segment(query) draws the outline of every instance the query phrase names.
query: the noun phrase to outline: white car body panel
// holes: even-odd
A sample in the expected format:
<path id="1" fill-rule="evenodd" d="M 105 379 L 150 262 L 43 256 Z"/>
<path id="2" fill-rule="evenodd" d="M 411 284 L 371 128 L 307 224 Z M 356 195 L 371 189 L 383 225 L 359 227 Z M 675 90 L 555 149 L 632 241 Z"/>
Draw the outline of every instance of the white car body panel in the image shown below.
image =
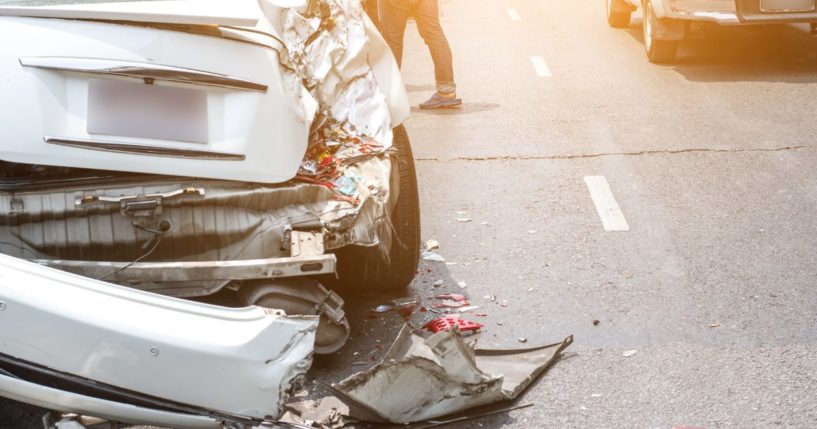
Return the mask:
<path id="1" fill-rule="evenodd" d="M 24 8 L 0 7 L 0 38 L 19 42 L 0 44 L 0 98 L 15 101 L 0 103 L 0 117 L 5 125 L 0 132 L 0 159 L 11 162 L 265 183 L 281 183 L 294 177 L 303 158 L 307 144 L 309 124 L 294 108 L 293 95 L 283 87 L 277 49 L 283 49 L 270 37 L 258 36 L 274 46 L 264 47 L 220 38 L 134 25 L 87 21 L 91 19 L 213 25 L 257 22 L 257 29 L 275 32 L 256 2 L 193 2 L 147 2 L 47 8 Z M 89 126 L 89 81 L 100 78 L 152 85 L 157 89 L 166 86 L 202 91 L 206 96 L 206 131 L 207 141 L 203 143 L 183 139 L 163 140 L 132 134 L 106 135 L 89 133 Z M 131 77 L 98 75 L 64 70 L 22 66 L 21 58 L 52 57 L 122 61 L 180 68 L 224 75 L 267 86 L 266 92 L 159 80 L 149 82 Z M 386 44 L 370 24 L 370 62 L 390 107 L 393 126 L 398 125 L 407 118 L 410 108 L 399 70 Z M 166 155 L 127 152 L 124 148 L 156 148 Z M 83 147 L 53 142 L 88 142 Z M 166 128 L 173 125 L 170 121 L 156 126 Z M 189 15 L 182 14 L 185 5 L 189 5 Z M 169 150 L 182 154 L 168 157 Z M 240 13 L 225 13 L 237 7 Z M 91 145 L 109 149 L 89 149 Z M 37 14 L 42 18 L 23 17 Z M 111 146 L 124 151 L 110 151 Z"/>
<path id="2" fill-rule="evenodd" d="M 76 394 L 20 380 L 0 374 L 0 391 L 6 397 L 11 399 L 56 411 L 94 416 L 120 422 L 138 425 L 160 425 L 174 428 L 197 429 L 214 429 L 223 428 L 221 422 L 211 417 L 177 413 L 151 409 Z"/>
<path id="3" fill-rule="evenodd" d="M 277 418 L 281 413 L 293 382 L 308 370 L 313 352 L 318 317 L 287 317 L 282 312 L 258 307 L 226 308 L 158 295 L 75 275 L 0 254 L 0 344 L 4 355 L 54 370 L 146 395 L 230 415 L 256 419 Z M 50 393 L 38 401 L 54 400 L 53 409 L 64 409 L 66 405 Z M 0 390 L 0 395 L 21 398 L 20 391 Z"/>
<path id="4" fill-rule="evenodd" d="M 255 1 L 249 0 L 231 0 L 227 2 L 220 0 L 189 0 L 185 1 L 163 1 L 87 4 L 34 7 L 0 7 L 0 16 L 19 16 L 49 18 L 110 20 L 124 20 L 138 22 L 169 23 L 211 25 L 255 26 L 259 18 Z"/>

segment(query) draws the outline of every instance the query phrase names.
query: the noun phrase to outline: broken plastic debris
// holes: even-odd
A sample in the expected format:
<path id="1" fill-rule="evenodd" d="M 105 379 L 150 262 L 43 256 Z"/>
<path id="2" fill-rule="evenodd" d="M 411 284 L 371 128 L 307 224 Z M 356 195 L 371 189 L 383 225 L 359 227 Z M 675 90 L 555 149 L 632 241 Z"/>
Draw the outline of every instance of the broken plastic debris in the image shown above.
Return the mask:
<path id="1" fill-rule="evenodd" d="M 444 316 L 433 320 L 423 325 L 423 328 L 433 333 L 450 330 L 456 327 L 459 332 L 467 332 L 469 331 L 474 332 L 484 327 L 485 326 L 475 322 L 466 321 L 466 320 L 460 318 L 459 314 Z"/>
<path id="2" fill-rule="evenodd" d="M 635 350 L 630 350 L 623 352 L 622 356 L 627 357 L 631 357 L 635 355 L 639 351 Z"/>
<path id="3" fill-rule="evenodd" d="M 461 307 L 457 309 L 458 312 L 463 313 L 477 309 L 478 309 L 481 307 L 477 305 L 470 305 L 468 306 Z"/>
<path id="4" fill-rule="evenodd" d="M 521 337 L 517 339 L 519 340 L 518 341 L 522 343 L 525 343 L 529 340 L 525 337 Z"/>
<path id="5" fill-rule="evenodd" d="M 459 294 L 442 294 L 435 296 L 435 298 L 440 299 L 450 299 L 456 301 L 464 301 L 467 299 L 465 295 Z"/>
<path id="6" fill-rule="evenodd" d="M 378 305 L 374 310 L 375 312 L 380 313 L 384 313 L 390 311 L 394 309 L 394 305 L 389 305 L 383 304 L 385 305 Z"/>
<path id="7" fill-rule="evenodd" d="M 469 218 L 456 218 L 457 222 L 463 223 L 467 223 L 472 222 L 473 219 Z"/>
<path id="8" fill-rule="evenodd" d="M 463 281 L 461 281 L 457 283 L 458 287 L 459 287 L 463 289 L 467 287 L 467 283 Z"/>
<path id="9" fill-rule="evenodd" d="M 556 344 L 519 350 L 480 350 L 464 341 L 459 332 L 450 330 L 438 333 L 426 339 L 413 333 L 407 324 L 380 363 L 366 371 L 357 373 L 330 388 L 341 401 L 348 405 L 350 415 L 358 420 L 381 423 L 386 422 L 403 424 L 433 419 L 484 405 L 513 400 L 550 366 L 561 352 L 572 343 L 572 336 Z"/>
<path id="10" fill-rule="evenodd" d="M 528 230 L 528 233 L 531 234 L 535 234 L 538 232 L 535 230 Z"/>
<path id="11" fill-rule="evenodd" d="M 426 250 L 430 250 L 439 249 L 439 243 L 437 240 L 431 239 L 427 240 L 425 244 Z"/>
<path id="12" fill-rule="evenodd" d="M 442 256 L 437 253 L 427 250 L 425 250 L 421 252 L 422 259 L 426 261 L 439 262 L 445 262 L 445 260 Z"/>
<path id="13" fill-rule="evenodd" d="M 720 322 L 716 322 L 718 321 L 708 324 L 708 327 L 711 328 L 717 328 L 721 326 Z"/>
<path id="14" fill-rule="evenodd" d="M 439 287 L 443 285 L 444 283 L 444 281 L 442 280 L 437 280 L 433 283 L 433 287 Z"/>

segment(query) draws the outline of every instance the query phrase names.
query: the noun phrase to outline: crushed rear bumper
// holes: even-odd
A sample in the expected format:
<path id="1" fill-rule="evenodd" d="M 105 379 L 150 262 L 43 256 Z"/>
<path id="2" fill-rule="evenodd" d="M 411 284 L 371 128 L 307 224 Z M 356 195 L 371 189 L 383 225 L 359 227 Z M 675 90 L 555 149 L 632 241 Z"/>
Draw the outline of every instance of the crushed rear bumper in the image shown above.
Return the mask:
<path id="1" fill-rule="evenodd" d="M 0 395 L 56 410 L 115 417 L 117 421 L 178 427 L 206 427 L 216 421 L 255 422 L 279 417 L 291 391 L 311 366 L 318 317 L 288 317 L 281 311 L 252 307 L 235 309 L 203 304 L 155 294 L 86 278 L 0 254 L 0 375 Z"/>

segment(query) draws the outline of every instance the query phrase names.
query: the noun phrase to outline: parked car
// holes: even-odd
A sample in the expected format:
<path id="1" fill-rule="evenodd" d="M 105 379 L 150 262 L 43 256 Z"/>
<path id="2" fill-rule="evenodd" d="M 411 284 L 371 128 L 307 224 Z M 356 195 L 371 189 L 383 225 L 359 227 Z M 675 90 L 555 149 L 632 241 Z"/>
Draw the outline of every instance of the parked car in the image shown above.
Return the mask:
<path id="1" fill-rule="evenodd" d="M 817 10 L 814 0 L 606 0 L 607 21 L 611 27 L 624 28 L 629 26 L 632 12 L 640 6 L 643 18 L 642 23 L 646 53 L 649 61 L 656 63 L 665 63 L 675 60 L 678 46 L 690 24 L 694 22 L 706 22 L 721 25 L 759 25 L 797 23 L 811 23 L 813 33 L 817 20 Z"/>
<path id="2" fill-rule="evenodd" d="M 117 417 L 125 421 L 208 427 L 218 422 L 253 423 L 278 416 L 292 384 L 310 365 L 312 352 L 331 353 L 341 347 L 350 334 L 340 298 L 327 284 L 357 291 L 405 288 L 415 275 L 420 249 L 418 192 L 409 138 L 402 124 L 410 111 L 404 86 L 392 54 L 372 23 L 347 3 L 320 0 L 318 9 L 292 9 L 290 0 L 173 1 L 0 8 L 0 78 L 0 254 L 0 318 L 0 395 L 55 409 Z M 217 293 L 234 296 L 237 308 L 216 307 L 194 302 Z"/>

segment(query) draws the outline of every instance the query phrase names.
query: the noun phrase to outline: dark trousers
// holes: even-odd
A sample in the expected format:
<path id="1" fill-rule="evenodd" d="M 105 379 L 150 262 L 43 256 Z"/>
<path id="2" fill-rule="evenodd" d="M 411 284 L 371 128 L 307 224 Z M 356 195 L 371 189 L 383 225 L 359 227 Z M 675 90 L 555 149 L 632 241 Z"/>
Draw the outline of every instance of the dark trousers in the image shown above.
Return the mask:
<path id="1" fill-rule="evenodd" d="M 443 93 L 450 93 L 455 92 L 456 88 L 454 81 L 453 64 L 451 49 L 439 21 L 439 9 L 437 0 L 380 0 L 379 5 L 380 30 L 391 49 L 399 66 L 402 62 L 403 42 L 407 19 L 413 15 L 419 32 L 428 47 L 434 64 L 437 91 Z"/>

